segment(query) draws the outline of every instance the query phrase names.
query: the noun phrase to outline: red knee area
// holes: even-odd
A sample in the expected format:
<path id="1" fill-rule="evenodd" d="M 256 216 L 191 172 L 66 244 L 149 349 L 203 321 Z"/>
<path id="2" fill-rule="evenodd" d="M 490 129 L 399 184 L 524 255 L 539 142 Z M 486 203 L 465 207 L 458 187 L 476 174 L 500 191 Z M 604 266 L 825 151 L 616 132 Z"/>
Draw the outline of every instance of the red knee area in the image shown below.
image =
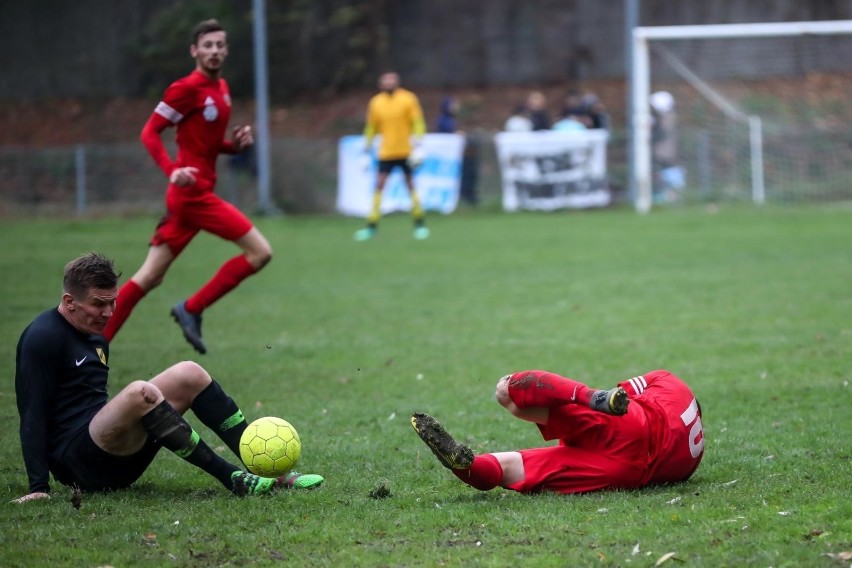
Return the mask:
<path id="1" fill-rule="evenodd" d="M 508 380 L 508 392 L 511 399 L 519 408 L 536 407 L 544 407 L 549 408 L 574 403 L 587 405 L 592 392 L 585 384 L 550 372 L 538 370 L 532 370 L 515 373 Z"/>

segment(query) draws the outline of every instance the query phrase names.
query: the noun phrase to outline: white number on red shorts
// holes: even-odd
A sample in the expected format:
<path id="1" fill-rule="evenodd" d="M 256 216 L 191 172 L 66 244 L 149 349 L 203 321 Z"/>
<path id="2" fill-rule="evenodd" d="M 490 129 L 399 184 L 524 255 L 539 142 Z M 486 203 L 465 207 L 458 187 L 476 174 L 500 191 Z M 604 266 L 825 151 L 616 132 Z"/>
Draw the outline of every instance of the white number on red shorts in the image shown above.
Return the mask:
<path id="1" fill-rule="evenodd" d="M 681 415 L 681 419 L 686 427 L 690 428 L 689 439 L 689 447 L 690 453 L 693 458 L 697 458 L 703 450 L 704 444 L 703 433 L 703 429 L 700 417 L 698 414 L 698 406 L 694 397 L 689 406 Z"/>

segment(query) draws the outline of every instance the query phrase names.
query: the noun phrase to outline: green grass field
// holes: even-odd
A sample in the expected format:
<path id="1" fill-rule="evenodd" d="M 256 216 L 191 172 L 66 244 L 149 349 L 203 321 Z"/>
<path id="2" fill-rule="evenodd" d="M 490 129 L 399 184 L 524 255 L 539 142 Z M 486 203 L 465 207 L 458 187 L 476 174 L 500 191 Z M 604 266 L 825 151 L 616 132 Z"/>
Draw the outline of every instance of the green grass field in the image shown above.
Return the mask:
<path id="1" fill-rule="evenodd" d="M 196 289 L 236 249 L 207 235 L 200 235 L 173 267 L 164 284 L 143 301 L 111 346 L 112 391 L 184 359 L 198 359 L 240 404 L 249 419 L 271 414 L 289 419 L 300 432 L 304 448 L 299 470 L 325 474 L 327 482 L 319 491 L 243 500 L 230 496 L 216 481 L 164 450 L 134 489 L 113 494 L 85 496 L 79 511 L 70 504 L 71 491 L 55 484 L 52 500 L 15 506 L 8 501 L 27 492 L 13 384 L 15 345 L 21 331 L 37 313 L 59 302 L 63 263 L 85 250 L 108 253 L 129 278 L 143 259 L 154 218 L 3 221 L 0 230 L 1 345 L 0 443 L 0 566 L 230 566 L 279 564 L 311 566 L 651 566 L 672 551 L 664 566 L 843 566 L 836 556 L 852 550 L 852 354 L 852 236 L 849 207 L 704 209 L 695 207 L 638 215 L 628 210 L 548 214 L 465 212 L 429 220 L 434 234 L 428 241 L 413 241 L 406 216 L 387 217 L 376 240 L 364 244 L 351 241 L 361 220 L 333 218 L 261 218 L 256 221 L 276 249 L 273 263 L 205 313 L 204 330 L 210 354 L 196 357 L 168 315 L 171 305 Z M 578 496 L 522 495 L 500 489 L 482 494 L 462 484 L 440 466 L 408 425 L 411 411 L 427 411 L 479 453 L 543 445 L 534 427 L 512 418 L 492 398 L 500 375 L 529 368 L 548 369 L 602 388 L 654 368 L 669 368 L 691 384 L 704 408 L 706 455 L 699 470 L 687 484 Z M 222 445 L 189 414 L 189 418 L 212 446 Z M 390 496 L 373 498 L 384 487 Z"/>

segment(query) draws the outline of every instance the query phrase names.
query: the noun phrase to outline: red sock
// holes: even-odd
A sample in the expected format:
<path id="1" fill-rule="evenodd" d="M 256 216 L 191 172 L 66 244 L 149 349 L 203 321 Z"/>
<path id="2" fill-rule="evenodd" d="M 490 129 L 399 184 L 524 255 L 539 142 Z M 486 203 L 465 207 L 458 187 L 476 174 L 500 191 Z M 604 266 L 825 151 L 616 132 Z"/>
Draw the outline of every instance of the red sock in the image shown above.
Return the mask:
<path id="1" fill-rule="evenodd" d="M 533 370 L 515 373 L 510 377 L 508 390 L 511 399 L 519 408 L 532 407 L 545 407 L 550 408 L 572 403 L 588 405 L 591 396 L 597 389 L 592 389 L 580 382 L 545 371 Z"/>
<path id="2" fill-rule="evenodd" d="M 225 262 L 211 280 L 186 301 L 185 307 L 188 312 L 198 314 L 236 287 L 246 278 L 256 272 L 255 268 L 250 264 L 244 255 L 239 255 Z"/>
<path id="3" fill-rule="evenodd" d="M 486 491 L 494 488 L 498 486 L 502 480 L 503 476 L 503 469 L 496 457 L 491 454 L 482 454 L 474 457 L 471 468 L 462 470 L 451 470 L 461 481 L 479 490 Z"/>
<path id="4" fill-rule="evenodd" d="M 108 322 L 104 332 L 107 341 L 111 341 L 127 319 L 137 303 L 145 296 L 146 292 L 135 282 L 132 279 L 125 282 L 119 291 L 114 312 L 112 316 Z"/>

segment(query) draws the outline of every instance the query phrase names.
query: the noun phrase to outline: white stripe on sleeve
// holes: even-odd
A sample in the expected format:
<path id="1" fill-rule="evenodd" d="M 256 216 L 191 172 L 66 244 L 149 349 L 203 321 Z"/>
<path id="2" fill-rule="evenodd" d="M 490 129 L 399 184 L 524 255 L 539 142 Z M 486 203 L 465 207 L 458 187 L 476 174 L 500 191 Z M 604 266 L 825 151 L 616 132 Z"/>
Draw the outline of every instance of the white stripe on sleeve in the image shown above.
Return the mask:
<path id="1" fill-rule="evenodd" d="M 176 124 L 182 120 L 184 116 L 171 107 L 165 103 L 161 101 L 156 107 L 154 112 L 174 124 Z"/>
<path id="2" fill-rule="evenodd" d="M 637 395 L 642 394 L 647 386 L 647 382 L 645 380 L 643 376 L 638 376 L 632 378 L 628 381 Z"/>

